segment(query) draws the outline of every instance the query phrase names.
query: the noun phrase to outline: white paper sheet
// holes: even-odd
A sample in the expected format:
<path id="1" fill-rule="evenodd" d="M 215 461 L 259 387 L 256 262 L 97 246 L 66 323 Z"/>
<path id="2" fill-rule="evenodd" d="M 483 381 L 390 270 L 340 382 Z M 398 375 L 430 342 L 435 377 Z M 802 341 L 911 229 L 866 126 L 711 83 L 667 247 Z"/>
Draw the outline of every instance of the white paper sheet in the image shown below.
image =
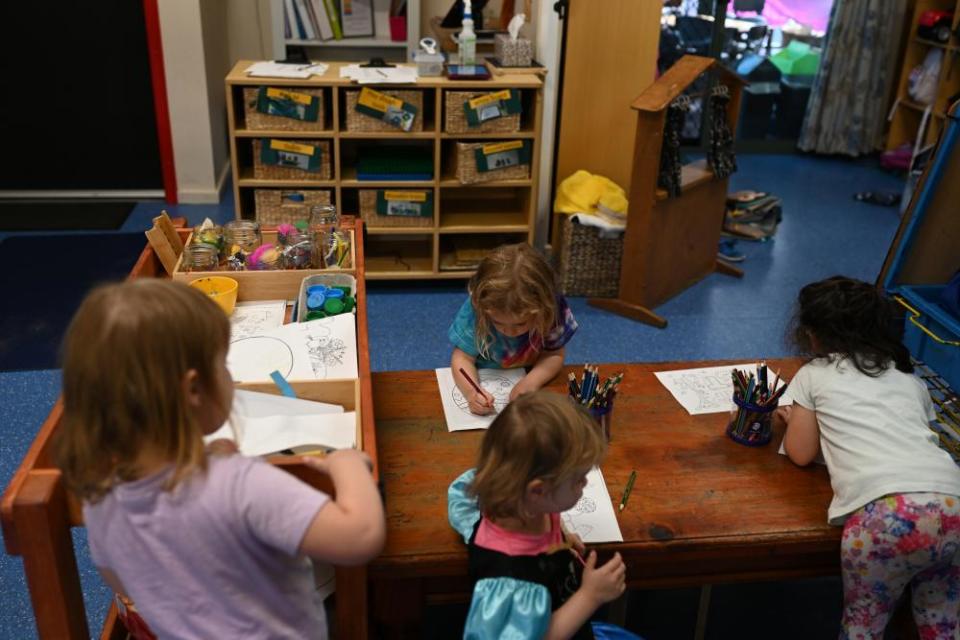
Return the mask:
<path id="1" fill-rule="evenodd" d="M 240 453 L 246 456 L 259 456 L 304 446 L 338 449 L 354 448 L 356 444 L 356 412 L 345 412 L 316 415 L 282 415 L 254 418 L 246 417 L 238 418 L 234 426 L 239 439 L 238 446 Z M 206 442 L 222 438 L 234 440 L 234 430 L 227 425 L 203 439 Z"/>
<path id="2" fill-rule="evenodd" d="M 236 303 L 233 313 L 230 318 L 231 326 L 231 341 L 253 336 L 278 328 L 284 324 L 286 305 L 286 300 L 272 300 L 270 301 L 249 301 Z"/>
<path id="3" fill-rule="evenodd" d="M 237 389 L 234 394 L 233 414 L 251 418 L 257 418 L 281 415 L 293 416 L 312 415 L 318 415 L 332 413 L 344 413 L 344 408 L 339 405 L 325 403 L 273 394 Z"/>
<path id="4" fill-rule="evenodd" d="M 732 401 L 733 389 L 731 373 L 734 368 L 756 375 L 756 363 L 741 364 L 660 372 L 655 372 L 656 377 L 670 392 L 679 403 L 692 415 L 727 412 L 735 406 Z M 793 403 L 787 391 L 778 401 L 782 405 Z M 768 382 L 772 384 L 776 372 L 768 368 Z M 778 388 L 786 381 L 781 378 Z"/>
<path id="5" fill-rule="evenodd" d="M 288 380 L 321 379 L 356 379 L 358 375 L 355 315 L 351 314 L 342 314 L 337 316 L 301 323 L 291 323 L 258 335 L 241 338 L 231 343 L 227 358 L 227 365 L 235 382 L 252 382 L 269 381 L 271 373 L 276 370 Z"/>
<path id="6" fill-rule="evenodd" d="M 323 76 L 328 69 L 328 65 L 321 63 L 312 63 L 298 64 L 280 63 L 272 61 L 260 61 L 252 64 L 246 70 L 247 75 L 253 77 L 273 77 L 303 79 L 309 78 L 312 75 Z"/>
<path id="7" fill-rule="evenodd" d="M 418 79 L 418 74 L 416 66 L 408 66 L 398 65 L 394 67 L 362 67 L 358 64 L 343 65 L 339 72 L 341 78 L 348 78 L 360 84 L 401 84 L 416 83 Z"/>
<path id="8" fill-rule="evenodd" d="M 466 399 L 456 386 L 451 368 L 437 368 L 436 372 L 441 399 L 449 432 L 453 431 L 488 428 L 497 415 L 478 416 L 471 413 Z M 494 397 L 494 406 L 498 414 L 509 402 L 509 396 L 513 388 L 526 374 L 522 368 L 514 369 L 479 369 L 479 384 Z"/>
<path id="9" fill-rule="evenodd" d="M 587 484 L 581 498 L 573 508 L 561 514 L 561 518 L 567 531 L 578 534 L 585 543 L 623 542 L 623 537 L 617 520 L 616 514 L 601 471 L 598 467 L 594 467 L 587 475 Z"/>

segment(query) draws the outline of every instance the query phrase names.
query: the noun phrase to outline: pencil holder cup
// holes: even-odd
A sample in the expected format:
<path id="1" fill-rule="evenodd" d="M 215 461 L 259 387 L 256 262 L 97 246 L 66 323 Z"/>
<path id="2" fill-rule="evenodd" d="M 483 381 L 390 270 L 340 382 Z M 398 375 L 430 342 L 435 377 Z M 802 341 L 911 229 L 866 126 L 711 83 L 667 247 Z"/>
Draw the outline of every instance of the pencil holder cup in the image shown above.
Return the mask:
<path id="1" fill-rule="evenodd" d="M 590 414 L 596 421 L 605 439 L 605 441 L 609 443 L 611 438 L 611 430 L 610 425 L 612 417 L 612 404 L 604 407 L 592 407 L 588 410 Z"/>
<path id="2" fill-rule="evenodd" d="M 726 429 L 726 434 L 735 441 L 746 446 L 763 446 L 770 442 L 772 435 L 772 417 L 779 403 L 775 402 L 768 405 L 759 405 L 747 402 L 734 395 L 733 400 L 738 409 Z"/>

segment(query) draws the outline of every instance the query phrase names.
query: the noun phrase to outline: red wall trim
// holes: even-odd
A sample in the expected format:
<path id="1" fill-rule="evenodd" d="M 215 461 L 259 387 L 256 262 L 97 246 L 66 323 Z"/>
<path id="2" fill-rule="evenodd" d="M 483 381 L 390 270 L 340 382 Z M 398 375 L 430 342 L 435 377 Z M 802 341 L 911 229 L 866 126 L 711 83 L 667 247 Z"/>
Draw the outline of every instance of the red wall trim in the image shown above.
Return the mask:
<path id="1" fill-rule="evenodd" d="M 178 202 L 174 156 L 166 87 L 160 24 L 157 0 L 143 0 L 148 52 L 150 66 L 163 182 L 166 202 L 174 205 Z"/>

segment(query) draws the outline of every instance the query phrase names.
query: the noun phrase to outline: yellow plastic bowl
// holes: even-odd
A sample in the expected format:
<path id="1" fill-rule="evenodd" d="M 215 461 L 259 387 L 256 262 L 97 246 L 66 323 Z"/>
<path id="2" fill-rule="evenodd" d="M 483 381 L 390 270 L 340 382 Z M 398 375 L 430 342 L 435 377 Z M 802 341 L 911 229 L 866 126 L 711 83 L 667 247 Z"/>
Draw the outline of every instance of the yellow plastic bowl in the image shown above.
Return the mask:
<path id="1" fill-rule="evenodd" d="M 235 306 L 238 294 L 238 282 L 231 278 L 219 276 L 207 277 L 191 281 L 189 285 L 196 288 L 205 293 L 215 302 L 221 307 L 228 316 L 232 314 Z"/>

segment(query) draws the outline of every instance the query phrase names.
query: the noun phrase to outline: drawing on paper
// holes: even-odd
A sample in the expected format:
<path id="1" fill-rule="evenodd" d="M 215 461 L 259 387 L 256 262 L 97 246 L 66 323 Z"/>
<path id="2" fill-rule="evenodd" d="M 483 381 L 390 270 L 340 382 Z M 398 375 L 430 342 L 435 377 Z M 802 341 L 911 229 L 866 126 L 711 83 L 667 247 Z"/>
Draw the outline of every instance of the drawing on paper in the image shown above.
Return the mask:
<path id="1" fill-rule="evenodd" d="M 693 411 L 703 411 L 719 407 L 724 407 L 732 403 L 733 386 L 730 380 L 730 369 L 708 372 L 701 369 L 698 373 L 682 373 L 674 377 L 672 381 L 676 392 L 689 400 Z"/>
<path id="2" fill-rule="evenodd" d="M 277 328 L 283 324 L 285 304 L 282 300 L 278 302 L 258 304 L 240 303 L 236 306 L 231 318 L 231 339 L 236 340 L 256 336 Z"/>
<path id="3" fill-rule="evenodd" d="M 259 380 L 264 378 L 264 372 L 278 371 L 285 377 L 289 377 L 294 368 L 294 355 L 291 346 L 285 341 L 275 337 L 259 336 L 237 339 L 231 343 L 228 355 L 227 364 L 233 378 L 238 381 Z"/>
<path id="4" fill-rule="evenodd" d="M 322 379 L 327 377 L 328 367 L 338 367 L 343 366 L 347 348 L 346 342 L 338 337 L 332 337 L 332 330 L 327 326 L 318 323 L 310 326 L 310 330 L 306 332 L 306 343 L 312 369 L 316 377 Z"/>
<path id="5" fill-rule="evenodd" d="M 494 399 L 494 406 L 497 413 L 503 410 L 509 402 L 509 396 L 516 382 L 499 375 L 493 375 L 491 376 L 481 376 L 479 383 L 484 390 L 491 394 Z M 458 387 L 453 386 L 451 392 L 453 400 L 457 407 L 466 414 L 471 415 L 468 402 Z"/>
<path id="6" fill-rule="evenodd" d="M 584 489 L 584 493 L 575 505 L 570 509 L 561 514 L 561 518 L 567 531 L 578 534 L 582 539 L 586 539 L 594 529 L 594 526 L 585 521 L 585 516 L 588 517 L 596 512 L 597 508 L 597 504 L 595 499 L 586 494 L 594 489 L 595 479 L 591 473 L 587 478 L 587 485 Z"/>

